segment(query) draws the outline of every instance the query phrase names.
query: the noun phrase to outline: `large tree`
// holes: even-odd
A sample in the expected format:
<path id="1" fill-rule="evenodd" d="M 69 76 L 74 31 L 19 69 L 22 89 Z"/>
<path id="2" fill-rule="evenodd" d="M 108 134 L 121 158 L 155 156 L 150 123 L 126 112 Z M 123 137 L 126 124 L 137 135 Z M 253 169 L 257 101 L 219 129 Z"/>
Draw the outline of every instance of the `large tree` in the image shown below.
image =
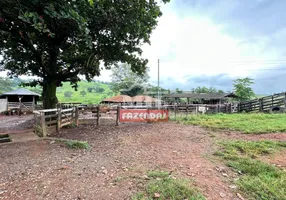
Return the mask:
<path id="1" fill-rule="evenodd" d="M 132 71 L 132 67 L 130 65 L 126 64 L 121 64 L 117 65 L 112 69 L 112 73 L 111 77 L 112 79 L 111 84 L 111 88 L 113 92 L 131 96 L 135 96 L 139 94 L 143 94 L 148 87 L 148 84 L 149 76 L 146 69 L 143 73 L 138 74 L 138 73 Z"/>
<path id="2" fill-rule="evenodd" d="M 44 108 L 50 108 L 55 107 L 57 102 L 56 93 L 57 86 L 61 86 L 62 82 L 69 81 L 76 88 L 76 84 L 79 79 L 79 75 L 84 75 L 87 80 L 91 80 L 94 76 L 100 76 L 101 64 L 108 69 L 114 64 L 118 62 L 129 63 L 133 71 L 143 73 L 146 69 L 147 60 L 140 57 L 142 51 L 140 47 L 144 43 L 150 43 L 150 34 L 157 24 L 157 20 L 161 15 L 160 9 L 157 0 L 123 0 L 119 1 L 109 0 L 0 0 L 0 51 L 3 57 L 0 65 L 2 70 L 9 70 L 9 76 L 28 75 L 34 75 L 40 77 L 40 80 L 33 81 L 30 85 L 40 84 L 43 88 L 43 92 Z M 165 3 L 170 0 L 161 0 Z"/>
<path id="3" fill-rule="evenodd" d="M 235 80 L 234 80 L 233 84 L 235 93 L 238 97 L 237 99 L 240 101 L 250 100 L 253 97 L 255 97 L 255 94 L 252 88 L 251 87 L 252 84 L 254 84 L 253 79 L 247 77 L 245 78 L 239 78 Z"/>

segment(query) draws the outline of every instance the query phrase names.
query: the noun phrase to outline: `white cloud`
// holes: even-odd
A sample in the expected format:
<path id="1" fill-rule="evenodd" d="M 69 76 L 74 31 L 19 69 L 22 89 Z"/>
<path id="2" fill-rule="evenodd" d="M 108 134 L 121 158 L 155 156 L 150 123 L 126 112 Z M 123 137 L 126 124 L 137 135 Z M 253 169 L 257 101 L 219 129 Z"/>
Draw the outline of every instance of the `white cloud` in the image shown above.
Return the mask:
<path id="1" fill-rule="evenodd" d="M 196 15 L 197 16 L 177 13 L 172 10 L 172 3 L 163 8 L 163 15 L 159 22 L 158 26 L 154 31 L 151 38 L 151 45 L 145 45 L 143 48 L 143 56 L 149 59 L 150 74 L 152 82 L 156 83 L 157 77 L 157 59 L 160 58 L 160 77 L 164 86 L 164 80 L 171 78 L 177 82 L 182 84 L 187 83 L 187 76 L 210 75 L 227 74 L 231 77 L 238 77 L 251 76 L 255 70 L 269 67 L 269 65 L 259 61 L 275 59 L 279 57 L 275 52 L 264 51 L 269 40 L 265 37 L 255 38 L 251 43 L 243 39 L 238 39 L 224 32 L 224 26 L 215 24 L 209 18 Z"/>

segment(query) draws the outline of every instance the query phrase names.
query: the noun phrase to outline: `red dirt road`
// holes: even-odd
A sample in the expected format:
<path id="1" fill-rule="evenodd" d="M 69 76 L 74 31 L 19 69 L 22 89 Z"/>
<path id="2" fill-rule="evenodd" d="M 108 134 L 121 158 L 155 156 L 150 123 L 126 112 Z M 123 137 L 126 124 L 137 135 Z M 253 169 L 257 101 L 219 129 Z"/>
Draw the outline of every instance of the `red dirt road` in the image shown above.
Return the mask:
<path id="1" fill-rule="evenodd" d="M 113 125 L 104 125 L 97 127 L 90 125 L 82 125 L 78 128 L 66 129 L 56 137 L 89 141 L 91 148 L 87 150 L 68 149 L 58 142 L 47 140 L 33 141 L 25 143 L 0 146 L 0 157 L 1 161 L 0 170 L 0 199 L 117 199 L 129 199 L 138 190 L 142 190 L 145 182 L 143 175 L 149 170 L 160 169 L 168 171 L 176 176 L 193 179 L 195 184 L 208 200 L 229 199 L 239 199 L 236 194 L 237 192 L 230 188 L 231 182 L 235 177 L 232 171 L 216 160 L 212 154 L 215 150 L 214 139 L 228 137 L 218 132 L 212 133 L 202 128 L 171 123 L 158 123 L 156 124 L 121 124 L 118 128 Z"/>

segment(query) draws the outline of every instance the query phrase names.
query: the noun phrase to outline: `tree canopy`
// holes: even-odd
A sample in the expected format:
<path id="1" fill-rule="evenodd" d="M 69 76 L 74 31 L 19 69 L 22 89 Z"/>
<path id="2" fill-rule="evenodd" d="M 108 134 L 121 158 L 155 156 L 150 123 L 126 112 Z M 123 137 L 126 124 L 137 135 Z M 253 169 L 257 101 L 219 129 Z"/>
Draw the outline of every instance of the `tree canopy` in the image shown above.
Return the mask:
<path id="1" fill-rule="evenodd" d="M 2 70 L 9 70 L 9 76 L 28 75 L 34 75 L 41 78 L 30 83 L 31 87 L 40 84 L 43 88 L 43 99 L 45 108 L 55 107 L 57 101 L 56 94 L 56 87 L 61 85 L 62 82 L 69 81 L 76 88 L 79 77 L 78 75 L 84 75 L 87 80 L 91 80 L 95 76 L 99 76 L 102 68 L 102 63 L 105 68 L 110 69 L 113 64 L 120 62 L 130 64 L 133 72 L 144 73 L 146 69 L 147 60 L 141 57 L 142 50 L 140 46 L 144 43 L 150 43 L 150 34 L 157 24 L 158 17 L 162 15 L 158 3 L 154 0 L 147 1 L 129 0 L 114 1 L 109 0 L 0 0 L 0 51 L 3 58 L 0 64 Z M 165 3 L 170 0 L 161 0 Z"/>
<path id="2" fill-rule="evenodd" d="M 251 98 L 255 96 L 255 94 L 251 87 L 251 86 L 254 82 L 253 83 L 253 79 L 249 78 L 240 78 L 235 80 L 234 80 L 233 84 L 235 93 L 238 97 L 237 99 L 240 101 L 250 100 Z"/>
<path id="3" fill-rule="evenodd" d="M 200 87 L 199 86 L 197 87 L 192 89 L 192 92 L 195 93 L 224 93 L 224 92 L 223 90 L 219 90 L 213 87 L 208 87 L 210 88 L 204 87 L 206 86 Z"/>
<path id="4" fill-rule="evenodd" d="M 118 64 L 120 65 L 116 65 L 116 67 L 112 68 L 112 72 L 111 79 L 112 77 L 111 84 L 111 89 L 116 93 L 118 93 L 131 96 L 135 96 L 139 94 L 143 94 L 147 88 L 148 86 L 149 74 L 148 76 L 147 70 L 144 72 L 139 74 L 135 72 L 133 72 L 131 66 L 127 64 Z"/>

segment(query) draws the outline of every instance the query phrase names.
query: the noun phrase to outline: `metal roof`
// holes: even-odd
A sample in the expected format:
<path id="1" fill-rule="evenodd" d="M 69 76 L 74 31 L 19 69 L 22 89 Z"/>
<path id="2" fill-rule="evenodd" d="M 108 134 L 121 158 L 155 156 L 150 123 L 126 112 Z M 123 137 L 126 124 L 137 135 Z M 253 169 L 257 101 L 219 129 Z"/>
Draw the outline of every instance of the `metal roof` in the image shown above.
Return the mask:
<path id="1" fill-rule="evenodd" d="M 131 102 L 140 102 L 144 103 L 143 102 L 147 103 L 158 102 L 158 99 L 153 98 L 149 96 L 142 95 L 138 95 L 134 97 L 131 97 L 127 95 L 120 95 L 116 96 L 104 99 L 102 102 L 114 102 L 118 103 Z"/>
<path id="2" fill-rule="evenodd" d="M 133 101 L 134 102 L 142 102 L 147 103 L 158 102 L 158 99 L 156 99 L 150 96 L 140 95 L 139 95 L 132 97 Z"/>
<path id="3" fill-rule="evenodd" d="M 168 94 L 163 96 L 163 98 L 184 98 L 201 99 L 221 99 L 229 97 L 235 97 L 237 96 L 233 93 L 182 93 L 180 94 Z"/>
<path id="4" fill-rule="evenodd" d="M 0 95 L 1 96 L 9 96 L 13 95 L 24 96 L 28 95 L 26 96 L 30 95 L 35 96 L 40 96 L 40 95 L 36 93 L 31 91 L 24 88 L 20 88 L 15 90 L 7 92 L 6 92 Z"/>
<path id="5" fill-rule="evenodd" d="M 109 98 L 104 99 L 102 102 L 114 102 L 118 103 L 125 102 L 132 102 L 132 98 L 130 96 L 126 95 L 120 95 L 116 96 Z"/>

